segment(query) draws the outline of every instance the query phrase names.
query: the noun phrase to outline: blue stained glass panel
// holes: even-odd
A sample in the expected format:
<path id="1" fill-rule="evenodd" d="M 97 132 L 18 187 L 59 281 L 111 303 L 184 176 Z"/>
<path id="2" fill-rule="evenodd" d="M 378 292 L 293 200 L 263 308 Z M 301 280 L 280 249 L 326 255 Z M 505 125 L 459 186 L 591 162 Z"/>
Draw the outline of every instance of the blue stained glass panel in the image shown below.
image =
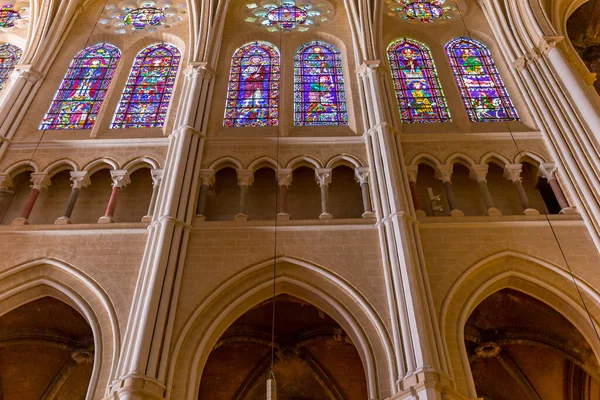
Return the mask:
<path id="1" fill-rule="evenodd" d="M 22 50 L 18 47 L 8 43 L 0 45 L 0 91 L 4 86 L 5 82 L 9 79 L 10 75 L 19 61 L 22 55 Z"/>

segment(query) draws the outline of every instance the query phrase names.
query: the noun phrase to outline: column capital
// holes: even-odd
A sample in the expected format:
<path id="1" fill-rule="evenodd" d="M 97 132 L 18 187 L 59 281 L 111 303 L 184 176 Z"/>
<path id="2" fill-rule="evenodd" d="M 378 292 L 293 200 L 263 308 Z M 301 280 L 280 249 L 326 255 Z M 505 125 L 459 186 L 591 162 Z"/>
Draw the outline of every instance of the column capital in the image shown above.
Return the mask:
<path id="1" fill-rule="evenodd" d="M 215 182 L 215 173 L 214 169 L 201 169 L 199 172 L 199 176 L 201 181 L 201 185 L 213 186 Z"/>
<path id="2" fill-rule="evenodd" d="M 437 167 L 435 177 L 443 182 L 450 182 L 453 172 L 453 164 L 438 164 Z"/>
<path id="3" fill-rule="evenodd" d="M 552 49 L 556 47 L 556 45 L 564 39 L 564 36 L 556 35 L 551 36 L 544 36 L 540 39 L 538 44 L 537 49 L 540 55 L 545 55 L 549 53 Z"/>
<path id="4" fill-rule="evenodd" d="M 513 182 L 521 181 L 522 164 L 520 163 L 516 163 L 518 164 L 506 164 L 505 167 L 503 175 L 506 179 L 510 180 Z"/>
<path id="5" fill-rule="evenodd" d="M 49 177 L 47 173 L 41 172 L 35 172 L 31 174 L 31 180 L 30 180 L 32 184 L 31 187 L 32 189 L 36 189 L 41 191 L 43 189 L 47 189 L 47 187 L 51 185 L 51 182 Z"/>
<path id="6" fill-rule="evenodd" d="M 212 77 L 216 76 L 216 71 L 210 66 L 208 62 L 199 62 L 195 61 L 197 62 L 192 62 L 188 65 L 184 71 L 185 76 L 189 77 L 195 75 L 199 75 L 199 76 L 212 78 Z"/>
<path id="7" fill-rule="evenodd" d="M 488 174 L 489 166 L 488 164 L 475 164 L 477 165 L 472 165 L 470 169 L 470 178 L 476 181 L 477 182 L 486 182 L 487 174 Z"/>
<path id="8" fill-rule="evenodd" d="M 254 171 L 249 169 L 245 169 L 247 170 L 236 170 L 237 175 L 238 185 L 243 186 L 250 186 L 253 184 L 254 180 Z"/>
<path id="9" fill-rule="evenodd" d="M 406 171 L 409 182 L 411 182 L 416 183 L 418 174 L 418 165 L 410 165 L 406 166 Z"/>
<path id="10" fill-rule="evenodd" d="M 40 80 L 45 76 L 42 73 L 33 68 L 33 66 L 29 64 L 16 65 L 12 75 L 16 78 L 22 78 L 32 83 L 38 82 Z"/>
<path id="11" fill-rule="evenodd" d="M 161 181 L 162 181 L 164 170 L 165 169 L 152 169 L 151 172 L 151 178 L 153 183 L 153 187 L 161 186 L 160 185 Z"/>
<path id="12" fill-rule="evenodd" d="M 540 163 L 538 171 L 538 175 L 548 180 L 549 181 L 553 179 L 556 179 L 556 174 L 558 170 L 557 165 L 553 162 L 550 162 L 546 163 Z"/>
<path id="13" fill-rule="evenodd" d="M 7 191 L 13 188 L 13 184 L 12 179 L 9 174 L 5 173 L 0 173 L 0 191 Z"/>
<path id="14" fill-rule="evenodd" d="M 277 180 L 278 186 L 284 186 L 288 187 L 290 186 L 292 182 L 292 178 L 293 170 L 290 168 L 286 169 L 278 169 L 277 172 Z"/>
<path id="15" fill-rule="evenodd" d="M 203 137 L 207 136 L 203 132 L 191 126 L 187 125 L 180 125 L 176 130 L 175 128 L 170 136 L 171 137 L 175 138 L 178 136 L 182 134 L 186 134 L 192 136 L 197 135 Z"/>
<path id="16" fill-rule="evenodd" d="M 85 188 L 86 187 L 91 184 L 91 182 L 88 171 L 71 171 L 70 174 L 71 178 L 70 179 L 72 182 L 72 188 L 77 189 Z"/>
<path id="17" fill-rule="evenodd" d="M 321 186 L 329 185 L 331 182 L 332 169 L 330 168 L 316 168 L 315 171 L 315 175 L 317 183 Z"/>
<path id="18" fill-rule="evenodd" d="M 369 183 L 370 171 L 369 167 L 356 167 L 355 170 L 355 177 L 358 183 L 362 185 L 364 183 Z"/>
<path id="19" fill-rule="evenodd" d="M 125 170 L 111 170 L 110 172 L 113 183 L 113 185 L 112 183 L 113 188 L 123 188 L 127 186 L 130 182 L 130 180 L 129 171 Z"/>
<path id="20" fill-rule="evenodd" d="M 364 60 L 362 64 L 358 67 L 356 69 L 356 73 L 361 76 L 365 76 L 367 73 L 371 72 L 375 72 L 381 64 L 381 60 Z"/>

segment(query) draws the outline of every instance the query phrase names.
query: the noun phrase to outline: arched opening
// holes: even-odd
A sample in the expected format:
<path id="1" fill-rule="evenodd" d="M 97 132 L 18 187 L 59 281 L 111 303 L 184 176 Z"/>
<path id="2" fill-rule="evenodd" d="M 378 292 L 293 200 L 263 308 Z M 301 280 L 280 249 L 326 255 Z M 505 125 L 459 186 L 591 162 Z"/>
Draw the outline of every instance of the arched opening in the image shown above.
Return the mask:
<path id="1" fill-rule="evenodd" d="M 428 216 L 445 216 L 449 215 L 449 208 L 445 194 L 442 181 L 436 178 L 435 169 L 426 164 L 419 164 L 416 184 L 417 188 L 417 195 L 419 206 Z M 439 200 L 435 199 L 439 196 Z"/>
<path id="2" fill-rule="evenodd" d="M 105 168 L 97 171 L 90 176 L 90 186 L 81 189 L 71 217 L 72 222 L 78 224 L 87 224 L 96 223 L 101 216 L 104 215 L 112 190 L 112 180 L 109 169 Z"/>
<path id="3" fill-rule="evenodd" d="M 31 171 L 23 171 L 12 179 L 12 184 L 11 193 L 7 192 L 3 195 L 2 222 L 1 220 L 2 225 L 10 225 L 13 220 L 21 215 L 21 213 L 29 197 L 31 191 L 30 187 Z"/>
<path id="4" fill-rule="evenodd" d="M 363 399 L 367 397 L 367 386 L 364 369 L 359 354 L 344 330 L 329 316 L 311 304 L 289 295 L 281 295 L 261 303 L 248 311 L 234 322 L 221 337 L 212 350 L 203 371 L 199 392 L 199 399 L 224 400 L 264 400 L 271 361 L 271 331 L 273 300 L 275 307 L 274 373 L 276 377 L 278 400 L 298 400 Z"/>
<path id="5" fill-rule="evenodd" d="M 53 224 L 57 218 L 61 216 L 67 204 L 71 189 L 71 178 L 69 169 L 58 173 L 51 178 L 51 185 L 41 191 L 39 196 L 29 218 L 30 224 Z"/>
<path id="6" fill-rule="evenodd" d="M 591 0 L 584 3 L 571 15 L 567 21 L 567 31 L 569 38 L 575 49 L 591 73 L 596 74 L 600 74 L 600 0 Z M 600 95 L 600 81 L 596 79 L 593 86 Z"/>
<path id="7" fill-rule="evenodd" d="M 236 172 L 233 168 L 227 167 L 216 172 L 215 177 L 215 183 L 207 193 L 206 204 L 206 216 L 208 221 L 229 221 L 233 220 L 235 215 L 239 212 L 240 192 Z"/>
<path id="8" fill-rule="evenodd" d="M 313 169 L 306 167 L 301 167 L 293 170 L 292 183 L 289 188 L 288 193 L 288 209 L 292 219 L 298 220 L 309 219 L 316 219 L 321 214 L 320 195 L 320 189 L 316 182 L 315 173 Z"/>
<path id="9" fill-rule="evenodd" d="M 0 398 L 7 400 L 72 399 L 82 399 L 86 397 L 93 367 L 94 340 L 91 328 L 84 318 L 72 307 L 53 297 L 43 297 L 12 310 L 0 317 Z"/>
<path id="10" fill-rule="evenodd" d="M 261 168 L 254 173 L 254 181 L 248 192 L 247 205 L 247 212 L 250 220 L 274 220 L 277 212 L 276 205 L 277 183 L 274 170 L 270 168 Z"/>
<path id="11" fill-rule="evenodd" d="M 338 166 L 332 170 L 332 179 L 329 188 L 329 205 L 330 211 L 335 218 L 360 218 L 364 210 L 362 202 L 361 190 L 354 176 L 354 170 L 346 166 Z"/>
<path id="12" fill-rule="evenodd" d="M 486 215 L 486 209 L 484 200 L 476 181 L 470 178 L 470 169 L 459 163 L 454 163 L 453 172 L 451 180 L 456 203 L 455 208 L 464 212 L 465 215 L 474 216 Z"/>
<path id="13" fill-rule="evenodd" d="M 147 213 L 153 189 L 150 168 L 141 168 L 130 174 L 130 183 L 125 187 L 121 191 L 116 209 L 114 218 L 116 222 L 139 222 Z"/>
<path id="14" fill-rule="evenodd" d="M 465 344 L 478 398 L 501 400 L 521 399 L 526 400 L 588 400 L 600 398 L 598 363 L 592 349 L 581 333 L 562 315 L 544 303 L 522 292 L 511 289 L 502 289 L 485 298 L 474 310 L 469 317 L 464 329 Z"/>
<path id="15" fill-rule="evenodd" d="M 504 177 L 504 169 L 495 163 L 488 163 L 488 172 L 486 178 L 489 190 L 495 205 L 502 213 L 504 215 L 520 215 L 523 211 L 518 195 L 513 183 Z"/>
<path id="16" fill-rule="evenodd" d="M 521 175 L 523 186 L 529 200 L 529 207 L 537 210 L 542 214 L 550 211 L 546 211 L 545 203 L 539 190 L 538 181 L 539 180 L 538 173 L 538 167 L 528 162 L 523 162 L 523 169 Z"/>

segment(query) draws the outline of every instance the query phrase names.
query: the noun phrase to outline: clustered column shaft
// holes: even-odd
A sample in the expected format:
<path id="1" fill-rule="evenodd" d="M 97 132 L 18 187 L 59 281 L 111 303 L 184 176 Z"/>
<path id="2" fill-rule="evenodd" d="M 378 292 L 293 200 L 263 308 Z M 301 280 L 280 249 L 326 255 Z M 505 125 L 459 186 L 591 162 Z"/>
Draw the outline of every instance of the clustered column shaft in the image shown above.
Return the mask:
<path id="1" fill-rule="evenodd" d="M 111 170 L 111 177 L 113 181 L 112 187 L 113 187 L 109 201 L 104 215 L 98 221 L 98 223 L 110 223 L 114 222 L 114 214 L 116 210 L 117 205 L 121 190 L 125 187 L 130 183 L 130 179 L 128 171 L 122 170 Z"/>
<path id="2" fill-rule="evenodd" d="M 240 188 L 239 213 L 233 218 L 237 221 L 247 221 L 249 218 L 247 214 L 247 199 L 249 188 L 252 184 L 254 180 L 254 172 L 251 170 L 237 170 L 237 174 L 238 184 Z"/>
<path id="3" fill-rule="evenodd" d="M 277 173 L 278 194 L 279 198 L 278 201 L 278 209 L 277 220 L 288 220 L 291 218 L 288 209 L 288 189 L 292 182 L 292 169 L 280 169 Z"/>
<path id="4" fill-rule="evenodd" d="M 329 185 L 331 182 L 332 169 L 328 168 L 316 168 L 315 173 L 317 182 L 320 187 L 321 195 L 321 213 L 319 217 L 321 219 L 330 219 L 334 217 L 328 212 L 329 206 Z"/>
<path id="5" fill-rule="evenodd" d="M 71 216 L 77 201 L 78 197 L 80 193 L 81 189 L 86 187 L 90 184 L 90 180 L 89 176 L 88 171 L 74 171 L 70 172 L 72 184 L 72 189 L 63 216 L 59 217 L 55 222 L 55 224 L 71 224 Z"/>
<path id="6" fill-rule="evenodd" d="M 455 207 L 456 202 L 454 196 L 451 179 L 453 171 L 453 164 L 448 164 L 444 165 L 438 165 L 437 176 L 443 183 L 446 199 L 448 203 L 450 210 L 450 216 L 464 216 L 463 212 Z"/>
<path id="7" fill-rule="evenodd" d="M 485 203 L 486 207 L 486 211 L 487 215 L 492 216 L 498 216 L 502 215 L 501 211 L 496 208 L 494 201 L 489 190 L 487 180 L 487 176 L 489 165 L 487 164 L 482 164 L 480 165 L 473 165 L 471 168 L 471 178 L 477 182 L 478 186 Z"/>
<path id="8" fill-rule="evenodd" d="M 522 183 L 521 174 L 522 168 L 522 164 L 506 164 L 504 172 L 504 177 L 512 182 L 517 192 L 520 201 L 523 208 L 523 215 L 539 215 L 539 211 L 531 208 L 530 209 L 529 200 Z"/>
<path id="9" fill-rule="evenodd" d="M 22 225 L 29 224 L 28 220 L 35 204 L 37 200 L 42 189 L 46 189 L 50 184 L 50 179 L 46 173 L 31 173 L 31 183 L 32 181 L 31 191 L 27 203 L 22 211 L 21 215 L 12 222 L 13 225 Z"/>

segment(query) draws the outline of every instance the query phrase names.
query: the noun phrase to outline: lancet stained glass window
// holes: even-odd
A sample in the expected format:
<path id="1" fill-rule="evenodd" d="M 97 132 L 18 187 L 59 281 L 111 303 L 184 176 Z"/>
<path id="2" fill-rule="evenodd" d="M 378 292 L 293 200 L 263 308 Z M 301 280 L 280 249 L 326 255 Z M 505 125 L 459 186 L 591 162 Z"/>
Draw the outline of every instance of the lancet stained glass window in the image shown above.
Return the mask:
<path id="1" fill-rule="evenodd" d="M 233 55 L 231 66 L 224 120 L 224 127 L 254 127 L 277 126 L 278 122 L 278 113 L 280 62 L 279 50 L 270 43 L 262 41 L 256 41 L 244 45 L 237 49 Z"/>
<path id="2" fill-rule="evenodd" d="M 174 45 L 162 43 L 148 46 L 139 53 L 135 60 L 112 123 L 112 129 L 125 128 L 163 127 L 166 117 L 180 60 L 180 52 Z"/>
<path id="3" fill-rule="evenodd" d="M 0 45 L 0 91 L 4 86 L 5 82 L 7 81 L 15 67 L 15 66 L 19 61 L 22 55 L 22 50 L 18 47 L 8 43 Z"/>
<path id="4" fill-rule="evenodd" d="M 454 39 L 447 43 L 446 50 L 470 120 L 474 122 L 487 122 L 519 120 L 519 118 L 491 56 L 490 52 L 484 44 L 469 38 L 460 37 Z"/>
<path id="5" fill-rule="evenodd" d="M 92 128 L 102 104 L 121 55 L 120 50 L 112 45 L 103 43 L 91 46 L 79 52 L 73 60 L 60 86 L 48 111 L 41 124 L 39 129 L 59 130 L 82 129 L 88 129 Z"/>
<path id="6" fill-rule="evenodd" d="M 294 125 L 301 126 L 347 125 L 348 119 L 341 55 L 339 51 L 333 46 L 320 41 L 312 41 L 303 45 L 296 51 L 294 63 Z"/>
<path id="7" fill-rule="evenodd" d="M 402 123 L 425 123 L 450 122 L 451 118 L 438 77 L 436 69 L 428 47 L 420 42 L 406 38 L 401 38 L 391 43 L 387 50 L 392 76 Z"/>

